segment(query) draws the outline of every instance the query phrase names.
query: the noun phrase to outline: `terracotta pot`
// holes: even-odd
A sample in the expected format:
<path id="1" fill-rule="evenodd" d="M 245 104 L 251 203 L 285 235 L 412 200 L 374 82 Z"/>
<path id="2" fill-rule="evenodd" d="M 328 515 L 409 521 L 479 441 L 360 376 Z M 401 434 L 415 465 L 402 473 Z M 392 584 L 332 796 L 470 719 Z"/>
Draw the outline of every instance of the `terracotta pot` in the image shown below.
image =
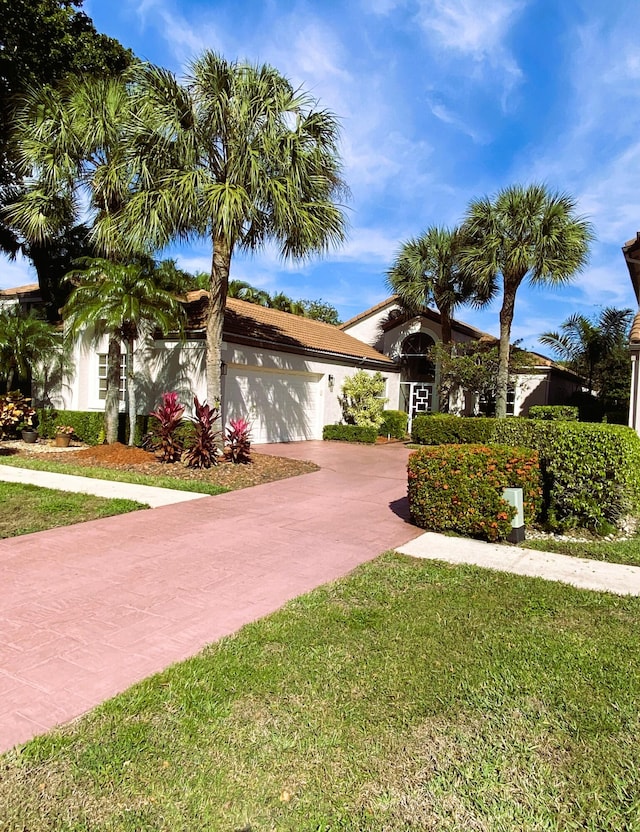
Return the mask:
<path id="1" fill-rule="evenodd" d="M 38 432 L 34 429 L 23 429 L 21 433 L 22 439 L 25 443 L 33 444 L 37 441 L 38 437 Z"/>
<path id="2" fill-rule="evenodd" d="M 71 438 L 69 434 L 56 434 L 55 438 L 54 443 L 56 447 L 69 447 Z"/>

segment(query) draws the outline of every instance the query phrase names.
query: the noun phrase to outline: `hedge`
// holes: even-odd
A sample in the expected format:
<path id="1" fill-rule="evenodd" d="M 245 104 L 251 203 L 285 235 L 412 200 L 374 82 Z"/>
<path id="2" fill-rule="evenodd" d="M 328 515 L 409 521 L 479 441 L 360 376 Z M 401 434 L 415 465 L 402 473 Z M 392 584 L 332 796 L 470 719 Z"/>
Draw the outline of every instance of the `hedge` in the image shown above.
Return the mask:
<path id="1" fill-rule="evenodd" d="M 353 425 L 326 425 L 323 429 L 323 440 L 334 440 L 372 444 L 376 442 L 378 431 L 376 427 L 364 427 Z"/>
<path id="2" fill-rule="evenodd" d="M 45 438 L 54 438 L 56 425 L 69 425 L 73 427 L 75 436 L 87 444 L 94 445 L 103 443 L 105 439 L 104 420 L 104 412 L 94 411 L 75 411 L 48 409 L 41 409 L 37 411 L 38 421 L 38 430 L 41 437 Z M 128 415 L 120 413 L 119 417 L 118 430 L 118 440 L 124 443 L 128 441 L 129 420 Z M 136 421 L 135 444 L 139 445 L 146 430 L 149 416 L 138 415 Z"/>
<path id="3" fill-rule="evenodd" d="M 378 431 L 379 436 L 389 437 L 397 439 L 404 439 L 407 433 L 408 415 L 405 411 L 393 410 L 384 410 L 382 415 L 384 420 Z"/>
<path id="4" fill-rule="evenodd" d="M 428 445 L 453 444 L 486 444 L 490 442 L 493 432 L 494 419 L 482 417 L 467 418 L 444 414 L 416 416 L 413 420 L 412 425 L 411 438 L 414 443 Z"/>
<path id="5" fill-rule="evenodd" d="M 408 492 L 410 512 L 414 523 L 422 528 L 440 532 L 452 532 L 493 541 L 505 539 L 511 531 L 511 520 L 516 510 L 502 499 L 502 494 L 505 487 L 521 487 L 523 491 L 525 523 L 530 523 L 539 516 L 542 503 L 541 479 L 537 453 L 529 449 L 504 446 L 466 445 L 443 445 L 426 447 L 415 452 L 409 457 L 408 472 Z"/>
<path id="6" fill-rule="evenodd" d="M 528 418 L 540 420 L 561 421 L 578 421 L 579 411 L 578 407 L 563 405 L 552 406 L 538 405 L 529 407 Z"/>
<path id="7" fill-rule="evenodd" d="M 638 515 L 640 511 L 640 438 L 632 428 L 619 425 L 573 422 L 550 422 L 516 418 L 497 421 L 494 433 L 494 441 L 525 445 L 539 451 L 545 494 L 546 518 L 552 527 L 582 526 L 598 531 L 607 524 L 616 524 L 627 515 Z"/>

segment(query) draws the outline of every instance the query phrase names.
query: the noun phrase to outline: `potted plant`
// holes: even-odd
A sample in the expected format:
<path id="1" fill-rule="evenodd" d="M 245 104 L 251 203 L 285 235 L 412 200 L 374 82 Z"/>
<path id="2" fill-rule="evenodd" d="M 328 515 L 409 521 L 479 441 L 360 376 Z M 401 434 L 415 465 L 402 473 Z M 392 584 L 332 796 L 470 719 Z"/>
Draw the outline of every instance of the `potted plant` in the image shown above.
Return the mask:
<path id="1" fill-rule="evenodd" d="M 74 427 L 67 425 L 57 425 L 55 429 L 55 436 L 54 443 L 56 447 L 68 447 L 70 443 L 72 435 L 74 434 Z"/>
<path id="2" fill-rule="evenodd" d="M 22 410 L 21 419 L 19 425 L 22 440 L 26 443 L 33 444 L 38 441 L 38 432 L 34 423 L 34 419 L 36 412 L 34 409 L 27 405 L 25 399 L 25 403 L 22 403 Z"/>

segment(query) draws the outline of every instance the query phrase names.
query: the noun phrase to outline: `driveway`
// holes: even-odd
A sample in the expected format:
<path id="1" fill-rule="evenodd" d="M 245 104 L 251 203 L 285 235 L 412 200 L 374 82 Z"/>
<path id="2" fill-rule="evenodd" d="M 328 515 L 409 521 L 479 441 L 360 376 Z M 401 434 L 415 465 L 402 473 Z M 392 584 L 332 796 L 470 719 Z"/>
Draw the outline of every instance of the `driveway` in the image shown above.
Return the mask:
<path id="1" fill-rule="evenodd" d="M 365 446 L 326 442 L 262 446 L 260 452 L 312 460 L 322 467 L 317 472 L 240 491 L 0 541 L 0 752 L 83 713 L 141 679 L 199 651 L 202 647 L 273 611 L 293 597 L 341 576 L 387 549 L 402 545 L 422 532 L 406 522 L 406 463 L 409 453 L 403 445 Z"/>

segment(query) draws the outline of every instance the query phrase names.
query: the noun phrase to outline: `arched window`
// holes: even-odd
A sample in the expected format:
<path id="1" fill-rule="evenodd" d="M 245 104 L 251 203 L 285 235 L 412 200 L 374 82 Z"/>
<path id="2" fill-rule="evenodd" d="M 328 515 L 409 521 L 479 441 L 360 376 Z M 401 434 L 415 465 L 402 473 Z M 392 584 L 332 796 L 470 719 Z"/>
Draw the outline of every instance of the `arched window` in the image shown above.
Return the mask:
<path id="1" fill-rule="evenodd" d="M 434 339 L 425 333 L 419 332 L 408 336 L 402 343 L 400 355 L 403 381 L 435 382 L 435 366 L 428 356 L 429 350 L 435 343 Z"/>

